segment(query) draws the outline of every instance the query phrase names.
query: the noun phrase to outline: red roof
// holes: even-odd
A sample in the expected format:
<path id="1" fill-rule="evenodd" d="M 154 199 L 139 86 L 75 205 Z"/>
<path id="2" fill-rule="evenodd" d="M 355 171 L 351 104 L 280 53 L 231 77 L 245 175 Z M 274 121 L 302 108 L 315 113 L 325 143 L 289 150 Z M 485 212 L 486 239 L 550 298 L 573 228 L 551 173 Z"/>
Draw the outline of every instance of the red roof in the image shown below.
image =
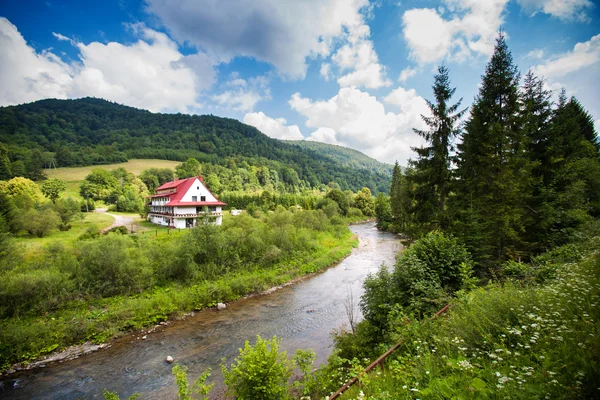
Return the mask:
<path id="1" fill-rule="evenodd" d="M 169 197 L 169 202 L 164 205 L 166 206 L 226 206 L 226 204 L 217 200 L 216 202 L 181 202 L 181 200 L 188 191 L 197 178 L 202 182 L 203 182 L 202 176 L 198 176 L 185 179 L 168 182 L 162 185 L 156 189 L 157 191 L 176 188 L 174 192 L 153 195 L 147 197 Z M 216 198 L 216 196 L 212 195 Z"/>
<path id="2" fill-rule="evenodd" d="M 227 204 L 220 201 L 212 202 L 185 202 L 175 201 L 171 201 L 165 205 L 170 206 L 226 206 Z"/>

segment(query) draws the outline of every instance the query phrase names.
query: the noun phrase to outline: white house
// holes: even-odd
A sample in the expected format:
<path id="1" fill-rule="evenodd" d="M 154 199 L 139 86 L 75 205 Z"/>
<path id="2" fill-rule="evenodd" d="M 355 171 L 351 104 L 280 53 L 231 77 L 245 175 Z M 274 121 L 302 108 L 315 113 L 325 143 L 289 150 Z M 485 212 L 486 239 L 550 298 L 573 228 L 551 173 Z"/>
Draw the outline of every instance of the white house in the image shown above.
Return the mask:
<path id="1" fill-rule="evenodd" d="M 227 205 L 219 200 L 207 189 L 203 182 L 203 178 L 200 176 L 168 182 L 156 189 L 156 194 L 149 197 L 151 201 L 149 205 L 150 209 L 148 215 L 151 222 L 157 224 L 174 228 L 186 228 L 195 226 L 206 218 L 211 222 L 221 226 L 222 220 L 222 207 Z"/>

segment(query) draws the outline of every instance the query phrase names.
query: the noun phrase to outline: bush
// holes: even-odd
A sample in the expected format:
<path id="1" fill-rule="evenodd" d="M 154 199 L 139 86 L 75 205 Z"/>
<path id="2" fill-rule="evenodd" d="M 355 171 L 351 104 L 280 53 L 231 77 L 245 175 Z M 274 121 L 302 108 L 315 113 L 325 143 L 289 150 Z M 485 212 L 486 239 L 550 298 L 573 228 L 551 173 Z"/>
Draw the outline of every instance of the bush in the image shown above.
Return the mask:
<path id="1" fill-rule="evenodd" d="M 244 345 L 244 349 L 240 349 L 240 354 L 229 368 L 226 367 L 224 358 L 221 367 L 229 394 L 238 399 L 250 399 L 273 400 L 287 399 L 291 398 L 288 388 L 288 384 L 295 366 L 299 367 L 306 375 L 314 358 L 314 353 L 301 350 L 297 352 L 292 361 L 287 356 L 285 351 L 279 352 L 280 339 L 275 336 L 269 341 L 257 336 L 257 341 L 253 347 L 247 340 Z"/>
<path id="2" fill-rule="evenodd" d="M 58 228 L 61 224 L 61 219 L 58 213 L 51 209 L 46 209 L 39 211 L 35 209 L 31 209 L 24 212 L 17 218 L 17 223 L 21 230 L 26 231 L 31 236 L 38 237 L 42 237 L 46 236 Z"/>

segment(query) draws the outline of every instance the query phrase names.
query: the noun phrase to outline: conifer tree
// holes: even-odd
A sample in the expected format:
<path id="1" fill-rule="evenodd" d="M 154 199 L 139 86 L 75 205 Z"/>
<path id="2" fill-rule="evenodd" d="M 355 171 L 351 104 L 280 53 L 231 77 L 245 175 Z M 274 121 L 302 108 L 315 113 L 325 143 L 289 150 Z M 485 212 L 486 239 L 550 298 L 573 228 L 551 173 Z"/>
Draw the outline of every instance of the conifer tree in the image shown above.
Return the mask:
<path id="1" fill-rule="evenodd" d="M 459 110 L 462 98 L 452 105 L 448 104 L 456 89 L 451 87 L 448 68 L 441 64 L 434 78 L 433 90 L 435 102 L 427 101 L 431 116 L 420 115 L 430 130 L 413 130 L 427 141 L 426 146 L 412 149 L 417 153 L 417 159 L 412 162 L 414 169 L 413 179 L 415 184 L 414 195 L 415 206 L 413 211 L 415 223 L 418 229 L 424 233 L 436 228 L 446 229 L 449 223 L 446 211 L 446 201 L 450 188 L 451 173 L 450 168 L 450 153 L 454 150 L 452 140 L 458 133 L 458 122 L 467 109 Z"/>
<path id="2" fill-rule="evenodd" d="M 526 150 L 531 166 L 531 175 L 527 181 L 530 185 L 522 195 L 526 197 L 526 206 L 524 222 L 525 236 L 530 251 L 535 252 L 541 251 L 549 240 L 550 228 L 555 218 L 555 211 L 552 206 L 554 192 L 550 184 L 553 178 L 550 153 L 550 120 L 552 115 L 551 98 L 552 93 L 544 88 L 543 81 L 537 77 L 530 69 L 525 76 L 522 88 L 521 100 L 522 130 L 526 140 Z"/>
<path id="3" fill-rule="evenodd" d="M 524 151 L 525 138 L 521 129 L 521 123 L 518 85 L 519 81 L 519 74 L 507 45 L 504 35 L 500 33 L 496 41 L 494 52 L 486 68 L 480 89 L 471 110 L 471 115 L 466 125 L 462 143 L 458 147 L 458 173 L 459 179 L 456 209 L 461 222 L 455 228 L 458 235 L 462 236 L 479 262 L 486 267 L 497 265 L 507 259 L 519 257 L 523 247 L 520 235 L 523 229 L 522 220 L 524 214 L 523 195 L 525 191 L 523 186 L 528 174 Z"/>
<path id="4" fill-rule="evenodd" d="M 411 205 L 409 184 L 406 177 L 401 170 L 397 162 L 396 162 L 393 170 L 392 181 L 390 189 L 390 202 L 393 224 L 397 231 L 406 233 L 410 220 L 410 211 Z"/>

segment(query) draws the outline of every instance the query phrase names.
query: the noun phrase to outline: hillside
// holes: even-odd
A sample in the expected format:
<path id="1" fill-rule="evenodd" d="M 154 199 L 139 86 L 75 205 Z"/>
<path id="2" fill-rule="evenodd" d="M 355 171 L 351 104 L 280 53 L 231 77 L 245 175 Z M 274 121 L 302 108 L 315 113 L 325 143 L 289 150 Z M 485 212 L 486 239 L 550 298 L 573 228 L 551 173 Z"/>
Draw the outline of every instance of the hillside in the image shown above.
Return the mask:
<path id="1" fill-rule="evenodd" d="M 375 172 L 391 175 L 393 170 L 393 165 L 382 163 L 356 150 L 336 145 L 313 141 L 307 141 L 284 141 L 287 143 L 293 144 L 305 149 L 309 149 L 316 152 L 321 155 L 329 157 L 347 167 L 361 169 L 366 169 Z"/>
<path id="2" fill-rule="evenodd" d="M 236 120 L 208 115 L 159 114 L 145 111 L 95 98 L 84 98 L 75 100 L 61 100 L 49 99 L 28 104 L 0 108 L 0 143 L 7 145 L 8 165 L 12 169 L 35 178 L 34 168 L 53 163 L 58 167 L 91 165 L 123 162 L 133 158 L 158 159 L 184 161 L 189 157 L 196 157 L 200 161 L 232 167 L 244 162 L 252 166 L 266 166 L 279 174 L 281 181 L 291 185 L 305 184 L 313 187 L 335 181 L 344 189 L 359 190 L 365 185 L 375 192 L 388 190 L 391 176 L 388 172 L 359 167 L 365 163 L 347 161 L 342 163 L 335 158 L 310 149 L 270 138 L 254 128 Z M 0 180 L 3 172 L 0 164 Z"/>

